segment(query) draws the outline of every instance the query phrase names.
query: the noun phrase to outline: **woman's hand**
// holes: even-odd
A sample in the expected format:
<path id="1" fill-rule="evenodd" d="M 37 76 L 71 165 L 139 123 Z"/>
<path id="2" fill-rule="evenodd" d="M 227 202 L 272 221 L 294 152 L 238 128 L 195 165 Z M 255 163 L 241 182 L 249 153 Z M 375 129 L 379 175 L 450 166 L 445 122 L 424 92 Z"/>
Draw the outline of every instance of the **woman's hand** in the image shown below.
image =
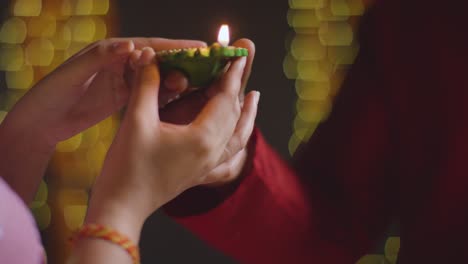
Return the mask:
<path id="1" fill-rule="evenodd" d="M 230 154 L 228 159 L 221 163 L 207 175 L 205 182 L 211 186 L 223 185 L 235 180 L 239 177 L 245 166 L 248 156 L 247 146 L 253 129 L 253 125 L 250 130 L 243 130 L 233 135 L 232 142 L 237 142 L 235 146 L 232 143 L 228 148 L 233 147 L 228 151 Z M 207 97 L 204 90 L 199 90 L 169 104 L 159 112 L 162 121 L 178 124 L 188 124 L 192 122 L 208 101 Z M 250 76 L 255 54 L 255 46 L 253 42 L 247 39 L 240 39 L 233 43 L 233 46 L 245 48 L 249 50 L 249 55 L 242 75 L 241 86 L 239 93 L 239 100 L 242 106 L 244 99 L 244 95 L 248 80 Z M 178 89 L 173 88 L 170 90 L 176 90 L 182 93 L 186 88 L 185 83 L 183 78 L 177 78 L 177 74 L 173 74 L 172 78 L 166 80 L 166 87 L 182 87 Z M 254 121 L 248 120 L 249 124 Z M 168 83 L 170 79 L 172 83 Z M 253 119 L 256 119 L 254 114 Z"/>
<path id="2" fill-rule="evenodd" d="M 238 97 L 241 87 L 241 80 L 246 61 L 245 57 L 233 62 L 226 74 L 215 84 L 207 90 L 208 101 L 191 123 L 183 124 L 174 124 L 161 121 L 158 111 L 158 93 L 160 82 L 160 76 L 156 65 L 150 63 L 151 52 L 143 52 L 135 58 L 137 69 L 131 78 L 133 85 L 129 104 L 120 128 L 106 158 L 102 173 L 96 180 L 86 221 L 110 225 L 130 235 L 134 240 L 138 242 L 139 231 L 145 219 L 155 210 L 188 188 L 205 183 L 207 174 L 218 164 L 230 157 L 232 151 L 238 152 L 240 147 L 233 135 L 251 130 L 254 124 L 259 93 L 253 92 L 247 94 L 242 111 Z"/>
<path id="3" fill-rule="evenodd" d="M 57 142 L 68 138 L 82 131 L 104 119 L 118 110 L 128 102 L 128 88 L 124 80 L 124 69 L 130 54 L 136 49 L 151 47 L 157 50 L 198 46 L 204 46 L 204 43 L 197 41 L 172 40 L 153 38 L 135 38 L 133 39 L 110 39 L 97 42 L 84 49 L 71 58 L 29 90 L 13 108 L 0 126 L 0 147 L 4 153 L 9 153 L 0 162 L 0 173 L 17 193 L 27 202 L 31 201 L 44 170 Z"/>

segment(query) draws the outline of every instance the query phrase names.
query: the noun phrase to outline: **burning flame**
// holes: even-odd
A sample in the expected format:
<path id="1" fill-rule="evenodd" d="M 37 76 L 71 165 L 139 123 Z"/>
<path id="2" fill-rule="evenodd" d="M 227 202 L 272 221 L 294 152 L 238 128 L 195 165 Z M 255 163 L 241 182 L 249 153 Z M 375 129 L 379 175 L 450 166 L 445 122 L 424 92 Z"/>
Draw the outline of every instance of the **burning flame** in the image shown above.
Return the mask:
<path id="1" fill-rule="evenodd" d="M 218 38 L 218 43 L 223 46 L 227 46 L 229 45 L 230 39 L 229 26 L 227 25 L 222 25 L 219 31 Z"/>

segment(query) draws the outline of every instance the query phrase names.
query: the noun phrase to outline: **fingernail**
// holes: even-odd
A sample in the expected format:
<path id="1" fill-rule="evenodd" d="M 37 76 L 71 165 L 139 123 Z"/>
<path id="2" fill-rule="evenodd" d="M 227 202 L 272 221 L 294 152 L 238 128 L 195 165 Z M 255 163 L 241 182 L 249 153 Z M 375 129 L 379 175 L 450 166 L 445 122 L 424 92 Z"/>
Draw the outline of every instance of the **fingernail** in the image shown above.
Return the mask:
<path id="1" fill-rule="evenodd" d="M 143 51 L 147 51 L 151 53 L 151 54 L 155 54 L 155 52 L 153 48 L 149 47 L 145 47 L 141 50 Z"/>
<path id="2" fill-rule="evenodd" d="M 140 58 L 139 63 L 142 67 L 143 66 L 147 65 L 151 63 L 153 58 L 154 58 L 155 52 L 151 47 L 144 47 L 142 50 L 142 54 Z"/>
<path id="3" fill-rule="evenodd" d="M 259 91 L 255 91 L 254 101 L 256 105 L 259 103 L 260 93 Z"/>
<path id="4" fill-rule="evenodd" d="M 138 63 L 140 59 L 141 55 L 141 51 L 137 50 L 130 55 L 129 64 L 130 62 L 130 67 L 134 70 L 136 70 L 138 66 Z"/>
<path id="5" fill-rule="evenodd" d="M 120 55 L 126 54 L 132 52 L 134 48 L 134 44 L 133 41 L 123 41 L 121 42 L 117 42 L 112 44 L 112 50 L 115 54 Z"/>
<path id="6" fill-rule="evenodd" d="M 240 65 L 243 69 L 245 67 L 247 59 L 245 58 L 247 57 L 241 57 L 240 60 Z"/>

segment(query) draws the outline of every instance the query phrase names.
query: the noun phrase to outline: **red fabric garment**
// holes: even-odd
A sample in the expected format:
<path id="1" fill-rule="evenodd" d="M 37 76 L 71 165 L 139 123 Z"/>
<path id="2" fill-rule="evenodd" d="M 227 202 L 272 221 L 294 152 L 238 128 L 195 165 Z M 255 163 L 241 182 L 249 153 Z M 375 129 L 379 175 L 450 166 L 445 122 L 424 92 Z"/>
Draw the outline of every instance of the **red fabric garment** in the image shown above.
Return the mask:
<path id="1" fill-rule="evenodd" d="M 321 124 L 308 143 L 298 151 L 294 165 L 289 166 L 266 144 L 258 131 L 253 136 L 253 163 L 246 176 L 229 194 L 200 188 L 189 191 L 171 204 L 168 210 L 178 221 L 210 244 L 243 263 L 352 263 L 371 250 L 375 242 L 382 238 L 390 223 L 396 219 L 401 220 L 401 238 L 400 263 L 468 263 L 468 191 L 468 80 L 466 76 L 468 57 L 468 35 L 464 27 L 468 25 L 465 1 L 423 1 L 383 0 L 377 2 L 363 20 L 360 35 L 361 51 L 350 71 L 335 101 L 333 110 L 327 121 Z"/>

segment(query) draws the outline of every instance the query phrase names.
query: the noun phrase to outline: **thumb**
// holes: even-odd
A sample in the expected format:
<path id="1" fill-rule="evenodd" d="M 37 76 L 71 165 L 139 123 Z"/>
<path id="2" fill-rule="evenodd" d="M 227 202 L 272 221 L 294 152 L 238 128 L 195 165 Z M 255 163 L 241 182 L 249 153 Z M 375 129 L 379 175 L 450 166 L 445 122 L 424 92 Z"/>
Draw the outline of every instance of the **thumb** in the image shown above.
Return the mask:
<path id="1" fill-rule="evenodd" d="M 148 121 L 152 122 L 159 121 L 158 104 L 158 96 L 160 85 L 160 75 L 158 67 L 155 63 L 149 63 L 149 64 L 137 67 L 131 78 L 131 92 L 129 104 L 126 112 L 130 114 L 134 117 L 141 121 Z"/>

